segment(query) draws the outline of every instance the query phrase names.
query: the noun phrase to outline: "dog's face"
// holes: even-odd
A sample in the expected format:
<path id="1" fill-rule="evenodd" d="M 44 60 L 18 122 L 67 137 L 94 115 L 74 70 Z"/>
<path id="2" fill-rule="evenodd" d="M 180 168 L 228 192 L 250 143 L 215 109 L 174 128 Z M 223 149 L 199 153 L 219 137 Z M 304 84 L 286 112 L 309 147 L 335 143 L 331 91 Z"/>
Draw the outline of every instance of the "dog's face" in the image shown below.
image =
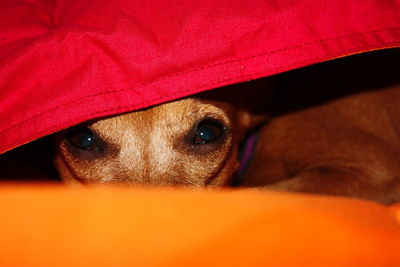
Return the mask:
<path id="1" fill-rule="evenodd" d="M 221 186 L 229 183 L 238 165 L 237 157 L 239 142 L 243 138 L 244 132 L 250 125 L 250 117 L 243 112 L 239 112 L 232 106 L 224 102 L 193 98 L 188 98 L 153 107 L 148 109 L 99 120 L 87 125 L 78 126 L 59 135 L 56 165 L 62 179 L 67 182 L 89 183 L 124 184 L 180 185 L 185 186 Z"/>

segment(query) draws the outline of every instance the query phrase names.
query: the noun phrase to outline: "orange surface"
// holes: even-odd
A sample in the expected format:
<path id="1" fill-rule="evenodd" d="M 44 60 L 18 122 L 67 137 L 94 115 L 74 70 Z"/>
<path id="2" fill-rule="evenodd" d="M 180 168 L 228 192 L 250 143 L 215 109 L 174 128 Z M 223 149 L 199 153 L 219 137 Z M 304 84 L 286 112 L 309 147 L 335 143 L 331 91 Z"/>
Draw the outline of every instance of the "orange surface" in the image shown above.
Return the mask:
<path id="1" fill-rule="evenodd" d="M 223 191 L 188 191 L 168 189 L 112 188 L 96 188 L 74 189 L 56 185 L 4 185 L 0 186 L 0 208 L 3 214 L 0 224 L 1 247 L 0 252 L 0 266 L 282 266 L 287 265 L 300 266 L 400 266 L 400 205 L 387 207 L 368 202 L 341 198 L 322 197 L 280 193 L 268 193 L 249 190 Z"/>

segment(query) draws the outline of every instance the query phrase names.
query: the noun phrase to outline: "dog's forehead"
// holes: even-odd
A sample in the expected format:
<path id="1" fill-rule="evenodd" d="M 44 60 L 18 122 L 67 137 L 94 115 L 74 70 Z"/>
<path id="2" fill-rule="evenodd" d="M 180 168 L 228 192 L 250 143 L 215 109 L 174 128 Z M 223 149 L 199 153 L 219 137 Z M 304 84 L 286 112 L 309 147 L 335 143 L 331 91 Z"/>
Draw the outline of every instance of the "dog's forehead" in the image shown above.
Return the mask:
<path id="1" fill-rule="evenodd" d="M 230 122 L 228 109 L 225 105 L 218 102 L 214 102 L 195 98 L 188 98 L 166 103 L 143 110 L 127 113 L 97 121 L 90 126 L 103 137 L 119 144 L 121 136 L 128 136 L 134 139 L 144 139 L 137 142 L 142 142 L 154 131 L 160 131 L 165 133 L 165 135 L 171 135 L 185 132 L 192 128 L 197 122 L 205 118 L 212 118 L 220 120 L 228 126 Z M 136 145 L 144 145 L 139 143 Z"/>
<path id="2" fill-rule="evenodd" d="M 148 128 L 167 127 L 178 128 L 183 129 L 185 126 L 190 127 L 195 123 L 203 118 L 210 117 L 221 120 L 224 122 L 228 123 L 227 112 L 226 108 L 218 102 L 213 102 L 195 98 L 188 98 L 166 103 L 148 109 L 127 114 L 128 118 L 126 119 L 121 116 L 120 119 L 124 120 L 128 120 L 132 127 Z"/>
<path id="3" fill-rule="evenodd" d="M 160 112 L 163 114 L 168 114 L 170 118 L 185 120 L 191 123 L 202 119 L 206 117 L 211 117 L 225 121 L 227 116 L 227 108 L 222 105 L 218 102 L 214 101 L 215 102 L 194 98 L 190 99 L 185 99 L 178 101 L 173 102 L 160 106 Z"/>

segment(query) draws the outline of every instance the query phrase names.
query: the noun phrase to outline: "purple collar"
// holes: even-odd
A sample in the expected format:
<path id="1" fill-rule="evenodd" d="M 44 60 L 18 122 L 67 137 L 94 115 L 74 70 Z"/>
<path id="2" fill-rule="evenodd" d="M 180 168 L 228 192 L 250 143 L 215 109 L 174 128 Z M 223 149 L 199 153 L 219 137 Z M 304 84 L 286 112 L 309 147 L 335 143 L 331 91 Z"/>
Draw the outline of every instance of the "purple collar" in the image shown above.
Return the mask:
<path id="1" fill-rule="evenodd" d="M 251 133 L 244 141 L 239 152 L 239 160 L 240 164 L 239 168 L 236 172 L 233 180 L 232 183 L 233 186 L 239 186 L 242 184 L 244 176 L 249 166 L 254 154 L 255 149 L 257 145 L 260 133 L 260 131 L 256 131 L 252 133 Z"/>

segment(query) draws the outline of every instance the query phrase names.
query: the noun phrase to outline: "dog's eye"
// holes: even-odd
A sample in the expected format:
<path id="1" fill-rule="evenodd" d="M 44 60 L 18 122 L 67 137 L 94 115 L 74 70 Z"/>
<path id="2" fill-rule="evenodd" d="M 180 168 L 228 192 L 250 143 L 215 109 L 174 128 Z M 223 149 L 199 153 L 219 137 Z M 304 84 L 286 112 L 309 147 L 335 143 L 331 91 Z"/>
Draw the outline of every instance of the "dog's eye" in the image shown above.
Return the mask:
<path id="1" fill-rule="evenodd" d="M 81 149 L 88 150 L 93 150 L 97 151 L 101 150 L 101 148 L 98 144 L 96 140 L 95 136 L 92 131 L 87 128 L 75 133 L 70 137 L 69 138 L 70 142 L 75 146 Z"/>
<path id="2" fill-rule="evenodd" d="M 193 142 L 195 145 L 211 143 L 216 141 L 224 134 L 225 128 L 222 123 L 218 121 L 209 119 L 208 119 L 201 121 L 197 126 L 195 136 Z"/>

